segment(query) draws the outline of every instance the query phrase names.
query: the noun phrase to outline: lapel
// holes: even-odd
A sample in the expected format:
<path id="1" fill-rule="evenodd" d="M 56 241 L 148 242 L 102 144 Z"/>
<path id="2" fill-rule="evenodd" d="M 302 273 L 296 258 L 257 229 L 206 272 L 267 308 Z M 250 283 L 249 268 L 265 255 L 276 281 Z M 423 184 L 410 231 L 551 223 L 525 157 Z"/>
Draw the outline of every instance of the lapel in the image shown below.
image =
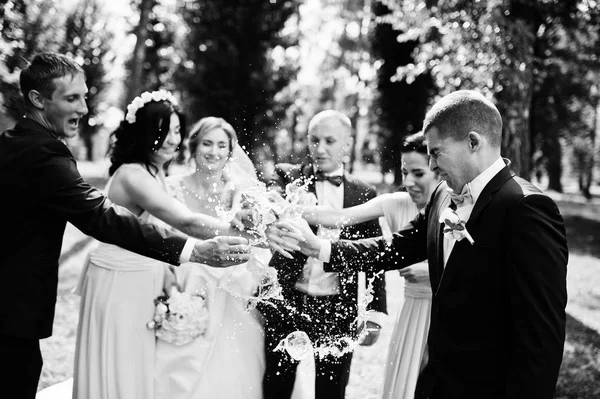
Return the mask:
<path id="1" fill-rule="evenodd" d="M 475 243 L 471 245 L 468 240 L 464 239 L 455 243 L 445 268 L 443 265 L 443 223 L 439 223 L 440 229 L 440 243 L 438 255 L 440 264 L 443 269 L 437 289 L 434 293 L 437 295 L 448 287 L 453 275 L 463 262 L 467 260 L 471 260 L 473 246 L 477 245 L 478 238 L 485 234 L 485 230 L 477 229 L 475 223 L 482 213 L 485 208 L 491 203 L 496 192 L 503 186 L 506 181 L 515 176 L 514 172 L 507 165 L 493 177 L 491 181 L 486 185 L 477 200 L 466 224 L 466 228 L 474 239 Z M 450 200 L 450 196 L 446 193 L 446 201 L 440 202 L 449 206 Z M 442 207 L 439 209 L 443 210 L 446 208 Z"/>
<path id="2" fill-rule="evenodd" d="M 439 222 L 440 215 L 444 210 L 450 206 L 450 196 L 447 190 L 447 185 L 444 181 L 438 188 L 439 192 L 436 197 L 439 199 L 435 202 L 436 205 L 432 207 L 432 212 L 430 216 L 428 229 L 432 229 L 433 233 L 429 235 L 430 239 L 430 243 L 432 250 L 428 251 L 433 262 L 430 261 L 430 269 L 432 288 L 435 292 L 438 288 L 444 272 L 443 259 L 443 244 L 444 240 L 443 231 L 443 223 Z"/>
<path id="3" fill-rule="evenodd" d="M 301 167 L 301 178 L 303 179 L 303 183 L 308 182 L 307 188 L 309 192 L 311 192 L 316 195 L 315 179 L 314 172 L 312 164 L 307 164 Z"/>
<path id="4" fill-rule="evenodd" d="M 357 185 L 347 179 L 346 174 L 344 174 L 343 177 L 343 208 L 346 208 L 358 205 L 360 201 L 358 201 L 360 197 L 357 192 Z"/>

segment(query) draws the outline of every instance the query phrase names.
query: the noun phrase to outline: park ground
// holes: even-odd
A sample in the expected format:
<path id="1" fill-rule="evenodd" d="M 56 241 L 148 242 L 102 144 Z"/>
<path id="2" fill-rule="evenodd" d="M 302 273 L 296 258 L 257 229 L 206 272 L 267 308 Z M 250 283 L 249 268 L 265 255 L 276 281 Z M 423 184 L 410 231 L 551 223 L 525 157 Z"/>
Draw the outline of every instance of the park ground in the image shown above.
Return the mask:
<path id="1" fill-rule="evenodd" d="M 555 399 L 588 399 L 600 397 L 600 310 L 600 189 L 595 186 L 594 198 L 588 201 L 576 193 L 575 186 L 566 186 L 567 194 L 549 193 L 557 202 L 565 219 L 570 249 L 568 272 L 567 339 Z M 53 336 L 41 341 L 44 363 L 39 389 L 62 381 L 72 376 L 73 361 L 78 320 L 79 298 L 72 292 L 88 253 L 97 245 L 96 241 L 84 235 L 69 224 L 64 237 L 59 273 L 58 295 Z M 402 303 L 403 291 L 403 281 L 396 272 L 388 272 L 386 276 L 388 291 L 388 309 L 390 315 L 384 324 L 380 340 L 373 347 L 361 347 L 355 352 L 347 395 L 347 399 L 375 399 L 381 397 L 387 350 L 396 315 Z M 93 185 L 102 189 L 105 183 L 106 163 L 82 163 L 78 164 L 83 176 Z M 361 172 L 358 176 L 381 186 L 382 177 L 376 173 Z"/>

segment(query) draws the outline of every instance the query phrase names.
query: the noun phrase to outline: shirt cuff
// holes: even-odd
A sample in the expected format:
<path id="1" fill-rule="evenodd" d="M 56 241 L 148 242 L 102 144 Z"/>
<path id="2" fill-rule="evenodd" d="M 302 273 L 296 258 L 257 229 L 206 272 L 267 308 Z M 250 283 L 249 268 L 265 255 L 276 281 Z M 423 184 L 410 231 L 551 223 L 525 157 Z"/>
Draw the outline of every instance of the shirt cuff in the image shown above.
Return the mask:
<path id="1" fill-rule="evenodd" d="M 388 316 L 385 313 L 377 311 L 369 311 L 367 315 L 367 320 L 377 324 L 381 327 L 384 323 Z"/>
<path id="2" fill-rule="evenodd" d="M 331 258 L 331 241 L 324 239 L 320 239 L 321 243 L 318 259 L 319 260 L 325 263 L 329 263 Z"/>
<path id="3" fill-rule="evenodd" d="M 189 237 L 191 238 L 188 238 L 184 246 L 179 259 L 180 263 L 181 264 L 189 262 L 194 248 L 197 240 L 193 238 Z"/>

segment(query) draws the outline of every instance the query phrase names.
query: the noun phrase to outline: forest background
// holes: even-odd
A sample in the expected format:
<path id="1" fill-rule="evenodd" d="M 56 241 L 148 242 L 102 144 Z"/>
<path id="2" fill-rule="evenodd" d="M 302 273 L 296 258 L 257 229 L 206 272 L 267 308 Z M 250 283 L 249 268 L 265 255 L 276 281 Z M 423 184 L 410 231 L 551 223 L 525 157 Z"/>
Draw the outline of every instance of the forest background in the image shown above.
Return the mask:
<path id="1" fill-rule="evenodd" d="M 477 89 L 494 99 L 504 118 L 503 151 L 517 174 L 536 181 L 545 188 L 561 192 L 567 179 L 575 182 L 583 195 L 589 197 L 594 182 L 600 180 L 598 131 L 600 123 L 600 4 L 594 0 L 263 0 L 135 0 L 116 2 L 97 0 L 0 0 L 0 128 L 8 127 L 24 113 L 17 80 L 21 70 L 36 52 L 52 50 L 67 54 L 82 63 L 87 75 L 89 111 L 78 139 L 70 143 L 79 159 L 94 160 L 105 157 L 111 132 L 122 118 L 124 107 L 140 92 L 162 88 L 174 91 L 191 123 L 206 115 L 221 116 L 232 123 L 253 159 L 267 172 L 274 162 L 304 160 L 306 125 L 312 114 L 331 107 L 348 113 L 355 127 L 355 150 L 348 168 L 368 164 L 398 185 L 401 181 L 398 149 L 403 137 L 419 130 L 426 110 L 439 97 L 457 89 Z"/>

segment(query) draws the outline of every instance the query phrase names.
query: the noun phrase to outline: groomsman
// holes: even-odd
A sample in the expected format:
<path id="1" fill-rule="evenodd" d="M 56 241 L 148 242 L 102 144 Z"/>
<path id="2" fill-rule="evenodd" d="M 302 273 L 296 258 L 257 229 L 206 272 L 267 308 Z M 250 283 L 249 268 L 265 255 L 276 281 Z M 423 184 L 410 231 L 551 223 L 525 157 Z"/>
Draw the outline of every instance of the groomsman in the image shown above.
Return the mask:
<path id="1" fill-rule="evenodd" d="M 263 385 L 264 399 L 281 399 L 290 398 L 293 390 L 298 362 L 294 361 L 286 352 L 273 352 L 277 344 L 291 332 L 298 330 L 306 332 L 314 345 L 328 345 L 343 337 L 355 337 L 357 328 L 355 321 L 357 314 L 358 272 L 349 269 L 341 272 L 325 272 L 321 261 L 314 257 L 308 257 L 296 252 L 295 258 L 291 260 L 275 254 L 270 264 L 278 269 L 278 276 L 286 303 L 276 307 L 266 306 L 262 308 L 266 321 L 266 369 Z M 308 126 L 308 145 L 311 161 L 302 165 L 280 164 L 276 165 L 276 177 L 271 183 L 272 188 L 284 189 L 286 184 L 298 180 L 308 184 L 309 191 L 315 194 L 320 204 L 338 208 L 354 206 L 365 202 L 376 196 L 375 189 L 344 173 L 343 160 L 352 148 L 351 123 L 348 117 L 340 112 L 328 110 L 314 116 Z M 338 358 L 329 355 L 323 359 L 316 358 L 316 384 L 314 388 L 317 399 L 344 398 L 349 376 L 352 353 L 348 353 Z M 369 332 L 362 344 L 371 345 L 378 339 L 381 322 L 377 323 L 375 318 L 385 317 L 386 307 L 385 279 L 382 275 L 375 279 L 374 299 L 368 307 L 376 312 L 366 324 Z M 351 239 L 382 235 L 377 220 L 338 230 L 332 230 L 316 226 L 312 227 L 320 236 Z M 367 273 L 368 280 L 373 273 Z M 301 387 L 308 390 L 313 387 Z"/>
<path id="2" fill-rule="evenodd" d="M 38 339 L 51 336 L 55 307 L 58 276 L 58 261 L 66 223 L 70 222 L 83 232 L 105 242 L 111 243 L 145 256 L 176 265 L 182 262 L 192 261 L 222 267 L 246 262 L 249 258 L 249 249 L 246 239 L 237 237 L 219 237 L 209 240 L 197 241 L 180 234 L 144 224 L 124 208 L 114 206 L 99 192 L 81 178 L 74 158 L 62 139 L 76 136 L 82 117 L 87 113 L 85 76 L 81 67 L 68 57 L 54 53 L 42 53 L 35 56 L 30 64 L 20 73 L 20 86 L 26 106 L 26 114 L 17 123 L 15 127 L 0 134 L 0 218 L 4 232 L 0 245 L 0 269 L 4 283 L 2 289 L 3 299 L 0 308 L 0 389 L 12 398 L 25 399 L 35 398 L 42 362 Z"/>
<path id="3" fill-rule="evenodd" d="M 438 172 L 444 181 L 438 186 L 426 208 L 407 226 L 395 234 L 390 247 L 381 239 L 330 242 L 316 237 L 304 222 L 303 228 L 307 240 L 301 252 L 324 260 L 326 272 L 357 270 L 387 270 L 401 268 L 428 258 L 433 296 L 431 323 L 428 341 L 429 360 L 419 379 L 415 395 L 416 399 L 553 399 L 564 347 L 567 293 L 566 282 L 568 251 L 564 222 L 555 203 L 529 182 L 516 176 L 510 168 L 510 161 L 501 157 L 502 118 L 494 104 L 477 92 L 462 90 L 443 97 L 426 115 L 423 130 L 428 142 L 431 171 Z"/>

